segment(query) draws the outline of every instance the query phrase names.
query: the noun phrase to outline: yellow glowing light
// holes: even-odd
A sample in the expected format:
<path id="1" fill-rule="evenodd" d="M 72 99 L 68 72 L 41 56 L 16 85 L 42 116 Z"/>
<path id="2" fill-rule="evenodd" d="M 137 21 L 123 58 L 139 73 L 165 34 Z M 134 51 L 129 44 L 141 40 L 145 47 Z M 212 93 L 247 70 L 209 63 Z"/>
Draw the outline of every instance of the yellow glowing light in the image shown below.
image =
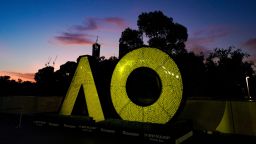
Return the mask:
<path id="1" fill-rule="evenodd" d="M 183 88 L 181 76 L 178 68 L 174 61 L 167 54 L 162 51 L 158 49 L 152 48 L 141 48 L 133 51 L 124 56 L 118 63 L 113 73 L 111 83 L 111 96 L 112 102 L 117 112 L 121 117 L 122 119 L 126 120 L 144 122 L 158 123 L 163 124 L 169 121 L 174 115 L 177 111 L 180 105 L 182 98 L 182 90 Z M 126 89 L 126 85 L 127 79 L 131 72 L 140 67 L 146 67 L 150 68 L 156 72 L 159 76 L 162 84 L 162 91 L 160 96 L 156 102 L 149 106 L 141 106 L 137 105 L 131 101 L 127 94 Z"/>
<path id="2" fill-rule="evenodd" d="M 65 98 L 60 111 L 60 114 L 65 115 L 71 115 L 75 102 L 79 92 L 81 86 L 83 86 L 86 103 L 88 110 L 89 116 L 93 117 L 95 121 L 101 121 L 105 119 L 103 113 L 99 99 L 99 98 L 95 84 L 90 66 L 89 61 L 87 57 L 82 57 L 79 62 L 78 66 L 75 73 Z"/>

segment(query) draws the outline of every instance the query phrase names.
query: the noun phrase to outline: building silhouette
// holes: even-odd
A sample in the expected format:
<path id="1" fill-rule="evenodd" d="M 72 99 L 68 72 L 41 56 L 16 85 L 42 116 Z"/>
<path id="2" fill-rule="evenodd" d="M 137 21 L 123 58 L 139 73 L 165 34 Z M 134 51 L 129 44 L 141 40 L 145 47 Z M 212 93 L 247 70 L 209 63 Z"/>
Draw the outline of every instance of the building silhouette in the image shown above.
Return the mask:
<path id="1" fill-rule="evenodd" d="M 98 42 L 98 36 L 96 41 L 92 46 L 92 56 L 96 57 L 97 58 L 101 57 L 100 56 L 100 46 L 101 46 Z"/>

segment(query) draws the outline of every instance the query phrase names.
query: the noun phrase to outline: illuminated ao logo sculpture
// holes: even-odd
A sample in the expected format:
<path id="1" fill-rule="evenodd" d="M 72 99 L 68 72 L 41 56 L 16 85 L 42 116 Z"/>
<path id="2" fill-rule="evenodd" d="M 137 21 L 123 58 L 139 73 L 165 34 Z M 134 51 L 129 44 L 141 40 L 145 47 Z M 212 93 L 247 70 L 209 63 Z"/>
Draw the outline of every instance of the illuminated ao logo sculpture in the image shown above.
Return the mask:
<path id="1" fill-rule="evenodd" d="M 164 52 L 158 49 L 154 48 L 139 48 L 128 53 L 120 60 L 116 66 L 112 75 L 111 86 L 110 84 L 111 92 L 111 99 L 115 109 L 122 119 L 131 121 L 146 122 L 163 124 L 170 121 L 179 108 L 182 100 L 182 96 L 183 88 L 182 82 L 181 75 L 177 66 L 170 56 Z M 60 114 L 65 115 L 71 115 L 75 102 L 79 92 L 80 87 L 83 86 L 84 90 L 84 94 L 89 115 L 96 121 L 100 121 L 105 120 L 102 108 L 100 102 L 98 94 L 93 77 L 88 58 L 83 56 L 80 60 L 72 81 L 68 91 L 61 108 Z M 161 88 L 160 95 L 157 100 L 153 103 L 149 105 L 145 106 L 138 105 L 132 101 L 129 97 L 127 93 L 127 81 L 130 74 L 140 68 L 147 68 L 153 70 L 159 77 L 162 86 Z"/>

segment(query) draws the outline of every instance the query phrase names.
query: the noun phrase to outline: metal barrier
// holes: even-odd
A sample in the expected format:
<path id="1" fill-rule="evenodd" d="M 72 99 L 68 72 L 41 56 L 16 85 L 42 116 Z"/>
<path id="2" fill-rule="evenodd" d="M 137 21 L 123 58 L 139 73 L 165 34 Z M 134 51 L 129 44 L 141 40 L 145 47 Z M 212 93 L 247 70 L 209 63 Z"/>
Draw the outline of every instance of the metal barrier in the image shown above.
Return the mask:
<path id="1" fill-rule="evenodd" d="M 195 129 L 211 131 L 217 131 L 225 133 L 230 133 L 250 135 L 256 135 L 256 101 L 250 100 L 219 100 L 191 99 L 186 102 L 184 109 L 178 119 L 189 119 L 193 121 L 193 125 Z"/>

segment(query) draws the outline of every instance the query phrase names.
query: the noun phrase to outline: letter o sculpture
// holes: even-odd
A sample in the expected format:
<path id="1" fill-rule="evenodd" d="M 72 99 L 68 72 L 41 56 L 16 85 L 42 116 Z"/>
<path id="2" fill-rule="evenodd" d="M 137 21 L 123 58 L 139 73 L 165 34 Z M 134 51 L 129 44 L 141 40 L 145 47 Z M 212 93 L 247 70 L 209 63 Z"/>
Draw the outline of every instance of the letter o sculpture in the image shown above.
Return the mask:
<path id="1" fill-rule="evenodd" d="M 183 88 L 181 75 L 177 66 L 170 56 L 164 52 L 158 49 L 154 48 L 139 48 L 128 53 L 119 61 L 114 70 L 111 81 L 111 98 L 115 109 L 122 119 L 132 121 L 146 122 L 162 124 L 166 123 L 171 120 L 174 115 L 177 111 L 180 106 L 182 100 L 182 96 Z M 155 71 L 159 76 L 160 80 L 162 84 L 162 88 L 161 93 L 158 99 L 152 104 L 148 106 L 141 106 L 136 104 L 131 101 L 127 94 L 126 89 L 126 84 L 128 77 L 132 71 L 141 67 L 146 67 L 151 69 Z"/>

